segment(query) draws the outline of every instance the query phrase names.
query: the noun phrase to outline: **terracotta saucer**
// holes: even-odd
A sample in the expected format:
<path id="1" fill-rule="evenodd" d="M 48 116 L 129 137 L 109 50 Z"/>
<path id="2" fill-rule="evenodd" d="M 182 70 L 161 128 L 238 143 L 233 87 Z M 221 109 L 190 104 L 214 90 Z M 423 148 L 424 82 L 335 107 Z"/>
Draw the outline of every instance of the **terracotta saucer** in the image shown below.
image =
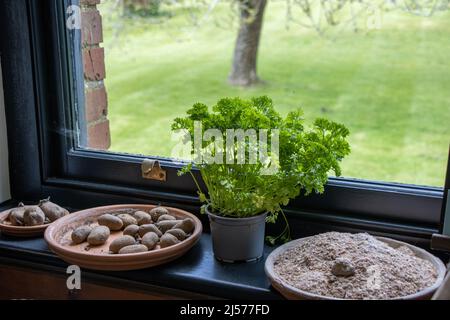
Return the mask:
<path id="1" fill-rule="evenodd" d="M 47 224 L 38 226 L 13 226 L 10 222 L 8 218 L 9 212 L 15 208 L 10 209 L 0 213 L 0 229 L 1 233 L 9 236 L 22 237 L 37 237 L 42 236 L 47 228 L 51 224 Z"/>
<path id="2" fill-rule="evenodd" d="M 74 245 L 71 240 L 71 234 L 74 229 L 82 225 L 87 224 L 95 226 L 98 217 L 106 213 L 128 209 L 135 209 L 144 211 L 148 211 L 155 207 L 151 205 L 131 205 L 118 205 L 93 208 L 73 213 L 56 221 L 49 226 L 45 233 L 45 237 L 50 249 L 62 259 L 68 263 L 77 265 L 83 268 L 98 270 L 117 271 L 141 269 L 163 264 L 173 260 L 183 255 L 193 247 L 198 241 L 202 233 L 202 226 L 201 222 L 195 215 L 180 209 L 166 207 L 172 215 L 181 220 L 187 218 L 191 218 L 195 223 L 195 228 L 192 234 L 189 238 L 173 246 L 161 249 L 158 244 L 156 249 L 147 252 L 122 255 L 109 253 L 109 245 L 115 239 L 123 235 L 123 231 L 112 232 L 108 240 L 104 245 L 92 247 L 85 243 Z"/>
<path id="3" fill-rule="evenodd" d="M 301 290 L 289 284 L 274 271 L 274 264 L 278 259 L 278 257 L 291 248 L 296 247 L 301 243 L 311 238 L 310 236 L 292 241 L 281 246 L 272 252 L 268 257 L 265 263 L 265 271 L 273 287 L 282 294 L 285 298 L 295 300 L 342 300 L 337 298 L 324 296 Z M 383 237 L 374 237 L 377 239 L 385 243 L 394 248 L 405 246 L 412 250 L 417 257 L 430 261 L 435 268 L 437 273 L 437 279 L 433 285 L 418 292 L 410 295 L 391 299 L 394 300 L 410 300 L 429 299 L 442 283 L 445 275 L 446 269 L 441 260 L 428 252 L 422 249 L 407 243 Z"/>

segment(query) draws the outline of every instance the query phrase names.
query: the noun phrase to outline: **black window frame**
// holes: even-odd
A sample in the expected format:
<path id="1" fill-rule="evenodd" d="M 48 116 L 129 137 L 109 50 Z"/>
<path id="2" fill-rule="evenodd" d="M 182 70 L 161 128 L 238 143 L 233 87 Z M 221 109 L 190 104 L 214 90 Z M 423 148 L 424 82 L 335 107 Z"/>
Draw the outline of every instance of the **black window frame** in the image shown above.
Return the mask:
<path id="1" fill-rule="evenodd" d="M 76 99 L 81 99 L 74 89 L 76 85 L 72 72 L 73 56 L 67 40 L 71 32 L 65 27 L 67 0 L 0 0 L 0 25 L 3 31 L 1 50 L 10 155 L 11 189 L 14 200 L 36 199 L 49 195 L 60 199 L 69 206 L 81 208 L 94 205 L 135 201 L 167 204 L 197 210 L 200 204 L 196 196 L 195 186 L 189 177 L 178 177 L 177 172 L 180 167 L 169 159 L 112 153 L 77 148 L 73 142 L 75 103 Z M 323 195 L 301 196 L 291 202 L 286 211 L 291 219 L 320 221 L 324 224 L 336 224 L 383 232 L 391 232 L 423 238 L 428 238 L 440 228 L 443 197 L 443 188 L 430 187 L 342 178 L 330 178 Z M 167 182 L 147 181 L 141 177 L 141 164 L 144 158 L 158 159 L 167 173 Z"/>

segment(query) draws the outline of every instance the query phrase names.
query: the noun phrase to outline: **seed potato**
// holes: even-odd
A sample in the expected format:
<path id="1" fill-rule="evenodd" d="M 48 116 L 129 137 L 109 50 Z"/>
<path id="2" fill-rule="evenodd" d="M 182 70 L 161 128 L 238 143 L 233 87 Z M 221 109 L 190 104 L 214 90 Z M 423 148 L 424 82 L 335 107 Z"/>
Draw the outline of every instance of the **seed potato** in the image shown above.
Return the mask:
<path id="1" fill-rule="evenodd" d="M 42 211 L 43 211 L 45 215 L 50 221 L 51 222 L 53 222 L 60 218 L 69 214 L 69 211 L 50 201 L 50 198 L 46 199 L 39 202 L 39 206 Z"/>
<path id="2" fill-rule="evenodd" d="M 181 229 L 171 229 L 167 231 L 166 230 L 166 234 L 170 234 L 174 236 L 179 240 L 182 241 L 186 239 L 187 237 L 186 233 Z"/>
<path id="3" fill-rule="evenodd" d="M 151 215 L 153 221 L 158 221 L 159 217 L 163 215 L 169 215 L 170 213 L 166 208 L 162 207 L 157 207 L 153 209 L 148 213 Z"/>
<path id="4" fill-rule="evenodd" d="M 355 269 L 352 263 L 349 259 L 343 258 L 337 258 L 334 262 L 331 271 L 332 274 L 337 277 L 346 277 L 353 276 L 355 273 Z"/>
<path id="5" fill-rule="evenodd" d="M 43 211 L 37 206 L 33 206 L 25 210 L 23 217 L 24 224 L 27 226 L 36 226 L 43 225 L 45 221 L 45 215 Z"/>
<path id="6" fill-rule="evenodd" d="M 195 227 L 195 223 L 191 218 L 187 218 L 182 221 L 174 226 L 173 229 L 179 229 L 183 230 L 186 234 L 190 234 L 194 231 Z"/>
<path id="7" fill-rule="evenodd" d="M 140 244 L 136 244 L 134 245 L 126 246 L 119 250 L 119 254 L 129 254 L 136 253 L 147 252 L 148 250 L 148 248 L 144 245 Z"/>
<path id="8" fill-rule="evenodd" d="M 110 230 L 108 227 L 104 226 L 96 226 L 89 235 L 87 239 L 87 240 L 90 245 L 97 246 L 104 244 L 108 239 L 110 235 Z"/>
<path id="9" fill-rule="evenodd" d="M 108 227 L 110 230 L 115 231 L 121 230 L 123 226 L 123 222 L 120 218 L 115 216 L 111 214 L 104 214 L 98 218 L 98 223 L 99 225 Z"/>
<path id="10" fill-rule="evenodd" d="M 172 246 L 181 242 L 177 239 L 174 235 L 166 233 L 166 234 L 163 235 L 160 240 L 160 244 L 161 248 L 164 248 Z"/>
<path id="11" fill-rule="evenodd" d="M 111 242 L 109 249 L 110 251 L 114 253 L 118 253 L 122 248 L 136 244 L 134 237 L 127 235 L 117 238 Z"/>
<path id="12" fill-rule="evenodd" d="M 178 224 L 182 222 L 178 220 L 166 220 L 156 223 L 156 225 L 162 233 L 165 233 L 166 231 L 171 229 Z"/>
<path id="13" fill-rule="evenodd" d="M 23 226 L 24 224 L 23 215 L 25 210 L 21 210 L 13 209 L 15 210 L 11 211 L 8 218 L 12 226 Z"/>
<path id="14" fill-rule="evenodd" d="M 129 214 L 119 214 L 117 217 L 121 219 L 123 223 L 123 228 L 125 228 L 130 225 L 136 225 L 138 224 L 136 219 L 132 216 Z"/>
<path id="15" fill-rule="evenodd" d="M 130 225 L 126 227 L 123 232 L 124 235 L 130 235 L 128 236 L 136 237 L 139 231 L 139 226 L 137 225 Z"/>
<path id="16" fill-rule="evenodd" d="M 20 203 L 18 207 L 11 210 L 9 214 L 8 218 L 10 222 L 13 226 L 23 226 L 24 224 L 24 213 L 29 206 L 26 206 L 22 203 Z"/>
<path id="17" fill-rule="evenodd" d="M 134 217 L 137 221 L 138 226 L 139 225 L 152 224 L 153 222 L 151 215 L 145 212 L 141 211 L 138 211 L 134 213 Z"/>
<path id="18" fill-rule="evenodd" d="M 160 216 L 157 221 L 158 222 L 172 220 L 176 220 L 176 218 L 170 215 L 165 214 L 165 215 Z"/>
<path id="19" fill-rule="evenodd" d="M 88 226 L 81 226 L 73 230 L 73 231 L 71 235 L 72 242 L 75 244 L 79 244 L 85 242 L 89 235 L 92 231 L 92 227 Z"/>
<path id="20" fill-rule="evenodd" d="M 139 227 L 139 234 L 142 238 L 146 233 L 150 232 L 154 232 L 155 233 L 160 237 L 162 236 L 162 232 L 158 229 L 158 227 L 152 224 L 147 224 Z"/>
<path id="21" fill-rule="evenodd" d="M 159 238 L 157 234 L 153 232 L 147 232 L 143 237 L 141 242 L 144 245 L 149 249 L 147 250 L 153 250 L 156 246 L 159 241 Z"/>

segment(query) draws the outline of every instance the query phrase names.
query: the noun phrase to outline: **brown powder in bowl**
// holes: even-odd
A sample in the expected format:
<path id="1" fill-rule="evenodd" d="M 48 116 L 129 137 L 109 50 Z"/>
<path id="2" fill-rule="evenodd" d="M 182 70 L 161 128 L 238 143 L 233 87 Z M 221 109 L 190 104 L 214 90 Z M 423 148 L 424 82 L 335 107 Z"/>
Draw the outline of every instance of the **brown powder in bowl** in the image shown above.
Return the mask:
<path id="1" fill-rule="evenodd" d="M 274 264 L 274 271 L 289 284 L 299 289 L 312 293 L 330 297 L 348 299 L 389 299 L 404 296 L 418 292 L 434 284 L 437 278 L 437 273 L 432 263 L 415 256 L 412 250 L 405 246 L 395 249 L 371 236 L 365 233 L 355 234 L 332 232 L 318 235 L 310 238 L 280 255 Z"/>

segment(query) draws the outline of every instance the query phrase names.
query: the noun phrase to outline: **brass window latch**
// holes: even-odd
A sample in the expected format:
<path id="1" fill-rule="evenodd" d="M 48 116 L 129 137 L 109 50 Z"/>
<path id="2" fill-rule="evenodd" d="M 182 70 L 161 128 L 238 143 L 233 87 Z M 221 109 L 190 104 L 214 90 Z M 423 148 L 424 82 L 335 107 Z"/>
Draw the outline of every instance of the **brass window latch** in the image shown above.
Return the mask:
<path id="1" fill-rule="evenodd" d="M 145 159 L 141 165 L 142 175 L 143 178 L 146 179 L 161 181 L 165 182 L 167 178 L 167 176 L 166 171 L 162 169 L 160 164 L 159 161 L 155 160 Z"/>

